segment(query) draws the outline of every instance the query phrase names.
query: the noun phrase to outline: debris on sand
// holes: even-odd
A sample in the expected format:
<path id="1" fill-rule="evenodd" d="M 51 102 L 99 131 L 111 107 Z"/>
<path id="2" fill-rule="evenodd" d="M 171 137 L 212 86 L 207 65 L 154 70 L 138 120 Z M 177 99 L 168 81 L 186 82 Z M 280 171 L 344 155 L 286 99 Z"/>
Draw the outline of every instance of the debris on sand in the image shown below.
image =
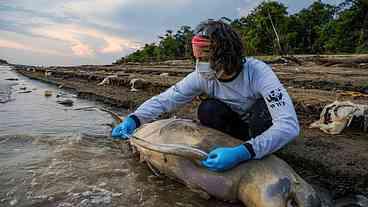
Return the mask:
<path id="1" fill-rule="evenodd" d="M 20 79 L 16 78 L 7 78 L 4 80 L 13 81 L 18 81 Z"/>
<path id="2" fill-rule="evenodd" d="M 18 93 L 31 93 L 33 91 L 29 90 L 26 90 L 22 91 L 18 91 Z"/>
<path id="3" fill-rule="evenodd" d="M 368 94 L 363 93 L 355 91 L 344 91 L 342 92 L 341 92 L 336 93 L 340 96 L 347 96 L 355 98 L 358 97 L 368 97 Z"/>
<path id="4" fill-rule="evenodd" d="M 135 79 L 131 79 L 130 82 L 131 90 L 129 91 L 134 92 L 136 92 L 140 90 L 138 89 L 143 89 L 144 85 L 146 81 L 144 79 L 138 78 L 133 78 Z"/>
<path id="5" fill-rule="evenodd" d="M 72 106 L 74 102 L 74 101 L 69 99 L 65 99 L 63 100 L 59 100 L 56 102 L 62 105 L 68 106 Z"/>
<path id="6" fill-rule="evenodd" d="M 53 92 L 49 90 L 45 90 L 44 92 L 44 96 L 47 97 L 48 97 L 52 96 Z"/>
<path id="7" fill-rule="evenodd" d="M 12 199 L 14 200 L 11 200 L 9 204 L 11 205 L 9 206 L 13 206 L 17 204 L 18 202 L 18 200 L 16 199 Z"/>
<path id="8" fill-rule="evenodd" d="M 64 94 L 59 92 L 56 96 L 56 98 L 58 98 L 62 96 L 64 96 L 62 95 Z"/>
<path id="9" fill-rule="evenodd" d="M 110 79 L 113 78 L 117 78 L 117 75 L 110 75 L 105 78 L 99 83 L 96 85 L 109 85 L 110 83 Z"/>
<path id="10" fill-rule="evenodd" d="M 320 115 L 320 119 L 310 125 L 310 128 L 320 128 L 324 132 L 328 134 L 339 134 L 347 127 L 349 127 L 354 117 L 363 117 L 363 130 L 367 133 L 368 123 L 368 105 L 356 104 L 349 101 L 336 101 L 331 104 L 325 106 Z"/>
<path id="11" fill-rule="evenodd" d="M 77 95 L 66 93 L 65 93 L 61 91 L 60 91 L 56 94 L 56 98 L 64 97 L 65 98 L 77 98 Z"/>
<path id="12" fill-rule="evenodd" d="M 164 77 L 168 77 L 169 75 L 169 73 L 162 73 L 158 76 Z"/>

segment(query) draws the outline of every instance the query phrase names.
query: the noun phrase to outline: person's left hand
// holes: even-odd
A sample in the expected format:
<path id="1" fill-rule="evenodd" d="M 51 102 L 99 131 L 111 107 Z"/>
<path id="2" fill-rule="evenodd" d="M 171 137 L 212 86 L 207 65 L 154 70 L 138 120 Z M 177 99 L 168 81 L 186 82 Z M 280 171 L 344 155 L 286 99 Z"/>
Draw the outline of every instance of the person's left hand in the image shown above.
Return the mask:
<path id="1" fill-rule="evenodd" d="M 251 155 L 247 148 L 242 144 L 241 145 L 234 147 L 224 147 L 218 148 L 214 150 L 209 153 L 207 159 L 202 161 L 202 165 L 208 168 L 209 170 L 218 172 L 227 170 L 234 167 L 239 163 L 250 159 Z"/>
<path id="2" fill-rule="evenodd" d="M 130 135 L 132 135 L 132 134 L 136 128 L 137 128 L 136 123 L 133 118 L 132 118 L 128 116 L 128 117 L 124 119 L 124 121 L 117 126 L 112 130 L 112 138 L 115 139 L 121 139 L 126 140 L 124 139 L 129 139 Z"/>

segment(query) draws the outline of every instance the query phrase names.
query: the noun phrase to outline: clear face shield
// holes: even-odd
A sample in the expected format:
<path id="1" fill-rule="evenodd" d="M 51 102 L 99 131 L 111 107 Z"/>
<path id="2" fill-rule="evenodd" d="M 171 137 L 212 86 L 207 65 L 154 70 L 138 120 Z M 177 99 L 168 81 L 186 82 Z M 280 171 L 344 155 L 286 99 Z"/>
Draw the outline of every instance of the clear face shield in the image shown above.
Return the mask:
<path id="1" fill-rule="evenodd" d="M 208 60 L 208 55 L 210 42 L 208 38 L 207 38 L 203 36 L 197 35 L 193 37 L 192 42 L 193 53 L 195 58 L 196 58 L 196 69 L 200 74 L 202 77 L 208 80 L 218 78 L 223 74 L 223 71 L 219 71 L 217 72 L 211 68 L 209 63 Z"/>

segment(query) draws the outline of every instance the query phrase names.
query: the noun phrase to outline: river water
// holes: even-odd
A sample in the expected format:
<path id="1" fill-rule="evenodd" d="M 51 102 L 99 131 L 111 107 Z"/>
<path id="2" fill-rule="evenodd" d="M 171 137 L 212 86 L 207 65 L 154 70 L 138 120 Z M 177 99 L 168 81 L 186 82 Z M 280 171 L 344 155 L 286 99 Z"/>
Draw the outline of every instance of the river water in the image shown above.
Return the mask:
<path id="1" fill-rule="evenodd" d="M 95 102 L 78 99 L 72 94 L 50 85 L 31 80 L 25 77 L 18 75 L 7 66 L 0 66 L 0 206 L 44 206 L 67 207 L 71 206 L 88 207 L 97 206 L 101 207 L 120 206 L 242 206 L 238 204 L 229 204 L 212 199 L 208 200 L 203 199 L 197 194 L 190 191 L 187 187 L 167 178 L 154 176 L 144 163 L 140 163 L 138 159 L 124 143 L 113 143 L 110 137 L 112 118 L 107 114 L 96 109 L 74 110 L 86 107 L 107 107 Z M 74 106 L 66 106 L 58 104 L 55 94 L 63 92 L 63 97 L 74 101 Z M 44 90 L 53 90 L 53 96 L 49 97 L 44 96 Z M 118 111 L 123 115 L 126 111 Z"/>

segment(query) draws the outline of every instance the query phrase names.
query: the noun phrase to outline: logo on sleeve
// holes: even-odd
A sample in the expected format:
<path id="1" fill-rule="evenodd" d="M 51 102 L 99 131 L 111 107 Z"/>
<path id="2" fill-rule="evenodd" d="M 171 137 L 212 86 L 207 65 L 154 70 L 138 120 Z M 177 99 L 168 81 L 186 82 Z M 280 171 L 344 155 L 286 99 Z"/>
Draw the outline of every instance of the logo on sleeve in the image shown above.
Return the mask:
<path id="1" fill-rule="evenodd" d="M 270 91 L 266 99 L 269 103 L 271 108 L 279 107 L 281 106 L 285 106 L 286 104 L 284 100 L 283 99 L 283 95 L 282 90 L 281 88 L 277 88 L 277 89 Z"/>

